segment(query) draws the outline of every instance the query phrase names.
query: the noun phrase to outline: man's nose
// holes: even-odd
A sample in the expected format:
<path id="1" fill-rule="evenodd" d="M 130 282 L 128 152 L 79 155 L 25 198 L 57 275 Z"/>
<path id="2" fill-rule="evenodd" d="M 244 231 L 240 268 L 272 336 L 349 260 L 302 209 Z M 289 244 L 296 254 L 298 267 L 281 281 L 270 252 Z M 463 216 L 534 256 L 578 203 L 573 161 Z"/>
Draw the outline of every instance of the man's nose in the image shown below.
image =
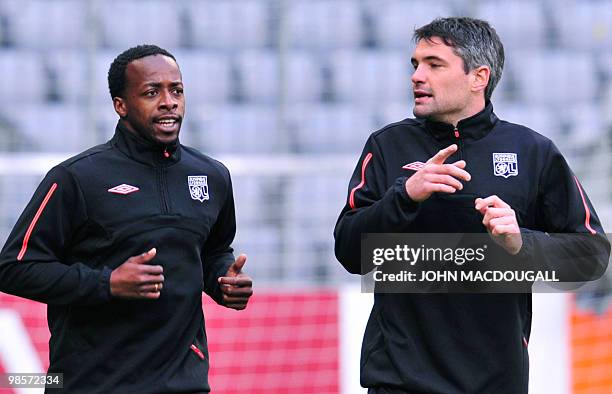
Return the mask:
<path id="1" fill-rule="evenodd" d="M 162 91 L 160 97 L 159 107 L 163 109 L 173 109 L 177 108 L 178 104 L 178 99 L 171 94 L 170 92 L 166 91 Z"/>
<path id="2" fill-rule="evenodd" d="M 421 83 L 425 82 L 425 73 L 424 68 L 419 65 L 415 69 L 411 77 L 411 81 L 415 84 Z"/>

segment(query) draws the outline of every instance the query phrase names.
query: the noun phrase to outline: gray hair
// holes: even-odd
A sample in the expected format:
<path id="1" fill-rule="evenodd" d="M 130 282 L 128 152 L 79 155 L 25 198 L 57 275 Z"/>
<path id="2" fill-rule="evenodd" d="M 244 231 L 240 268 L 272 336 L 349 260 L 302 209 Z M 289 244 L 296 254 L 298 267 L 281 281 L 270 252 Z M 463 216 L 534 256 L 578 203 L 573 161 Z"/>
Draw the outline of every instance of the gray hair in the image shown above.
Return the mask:
<path id="1" fill-rule="evenodd" d="M 490 70 L 490 76 L 488 84 L 485 90 L 485 99 L 490 100 L 492 94 L 501 77 L 505 58 L 503 45 L 494 28 L 487 21 L 466 17 L 452 17 L 448 18 L 437 18 L 430 23 L 415 30 L 414 35 L 414 40 L 417 44 L 421 39 L 430 40 L 434 37 L 439 37 L 447 45 L 453 47 L 454 51 L 463 61 L 466 75 L 469 71 L 481 66 L 488 66 Z"/>

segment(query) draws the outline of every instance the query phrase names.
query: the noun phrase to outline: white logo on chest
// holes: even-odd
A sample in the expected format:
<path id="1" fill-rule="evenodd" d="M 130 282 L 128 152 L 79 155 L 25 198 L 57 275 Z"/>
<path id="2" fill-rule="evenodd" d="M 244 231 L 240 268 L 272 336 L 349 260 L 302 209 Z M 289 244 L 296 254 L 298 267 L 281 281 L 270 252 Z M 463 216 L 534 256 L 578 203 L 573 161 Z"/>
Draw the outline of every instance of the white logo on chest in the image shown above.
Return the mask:
<path id="1" fill-rule="evenodd" d="M 116 186 L 107 190 L 108 192 L 116 194 L 126 195 L 135 192 L 139 191 L 138 187 L 126 184 L 123 184 Z"/>
<path id="2" fill-rule="evenodd" d="M 401 169 L 417 171 L 423 168 L 423 167 L 427 164 L 419 161 L 417 161 L 404 165 Z"/>
<path id="3" fill-rule="evenodd" d="M 190 193 L 191 198 L 198 201 L 202 202 L 205 200 L 209 200 L 209 192 L 207 180 L 207 176 L 204 175 L 200 176 L 188 176 L 188 185 Z"/>
<path id="4" fill-rule="evenodd" d="M 518 162 L 516 153 L 493 153 L 493 169 L 494 175 L 506 178 L 518 175 Z"/>

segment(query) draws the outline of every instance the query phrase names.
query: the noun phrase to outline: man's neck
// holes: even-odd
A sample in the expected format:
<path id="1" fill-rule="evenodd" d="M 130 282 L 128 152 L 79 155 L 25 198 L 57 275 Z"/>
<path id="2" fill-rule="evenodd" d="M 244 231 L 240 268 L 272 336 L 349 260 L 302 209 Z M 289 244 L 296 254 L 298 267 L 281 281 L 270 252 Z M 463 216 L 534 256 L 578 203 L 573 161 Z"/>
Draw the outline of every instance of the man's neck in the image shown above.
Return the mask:
<path id="1" fill-rule="evenodd" d="M 481 112 L 485 108 L 486 104 L 484 98 L 481 99 L 473 103 L 473 104 L 466 107 L 461 111 L 455 114 L 451 114 L 437 119 L 432 118 L 433 121 L 446 123 L 456 127 L 461 120 L 469 118 Z"/>

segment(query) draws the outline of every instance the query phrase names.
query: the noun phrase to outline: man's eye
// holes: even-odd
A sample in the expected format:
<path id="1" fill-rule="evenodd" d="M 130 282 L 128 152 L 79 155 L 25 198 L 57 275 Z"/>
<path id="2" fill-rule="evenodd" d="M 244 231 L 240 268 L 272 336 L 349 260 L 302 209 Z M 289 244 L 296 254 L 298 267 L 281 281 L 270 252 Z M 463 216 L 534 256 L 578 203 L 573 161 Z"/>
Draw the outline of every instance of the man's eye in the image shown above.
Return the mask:
<path id="1" fill-rule="evenodd" d="M 439 64 L 431 64 L 430 67 L 432 68 L 436 68 L 443 67 Z"/>
<path id="2" fill-rule="evenodd" d="M 174 93 L 178 95 L 182 95 L 183 93 L 183 89 L 181 88 L 176 88 L 175 90 L 174 88 Z"/>
<path id="3" fill-rule="evenodd" d="M 157 92 L 155 90 L 152 90 L 145 92 L 145 96 L 147 96 L 151 97 L 155 96 Z"/>

